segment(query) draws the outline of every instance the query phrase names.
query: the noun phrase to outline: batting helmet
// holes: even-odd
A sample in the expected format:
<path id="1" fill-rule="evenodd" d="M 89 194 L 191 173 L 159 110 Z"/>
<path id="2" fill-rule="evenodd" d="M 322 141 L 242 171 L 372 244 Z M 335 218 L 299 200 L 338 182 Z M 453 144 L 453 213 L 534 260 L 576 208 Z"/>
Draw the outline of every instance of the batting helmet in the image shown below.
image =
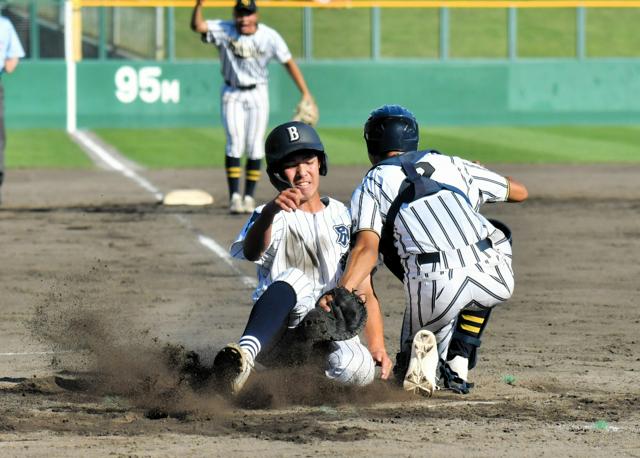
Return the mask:
<path id="1" fill-rule="evenodd" d="M 267 172 L 271 182 L 277 189 L 281 191 L 292 185 L 283 177 L 282 172 L 281 165 L 284 159 L 293 154 L 308 151 L 317 155 L 320 163 L 320 168 L 319 173 L 323 176 L 327 174 L 328 159 L 321 141 L 317 133 L 314 128 L 304 123 L 295 121 L 291 121 L 280 125 L 274 128 L 267 137 L 265 144 L 265 148 L 267 167 Z"/>
<path id="2" fill-rule="evenodd" d="M 419 134 L 419 130 L 417 122 L 413 114 L 405 108 L 399 105 L 385 105 L 373 111 L 372 111 L 364 126 L 364 136 L 369 154 L 373 156 L 382 156 L 391 151 L 400 151 L 405 152 L 418 150 Z"/>

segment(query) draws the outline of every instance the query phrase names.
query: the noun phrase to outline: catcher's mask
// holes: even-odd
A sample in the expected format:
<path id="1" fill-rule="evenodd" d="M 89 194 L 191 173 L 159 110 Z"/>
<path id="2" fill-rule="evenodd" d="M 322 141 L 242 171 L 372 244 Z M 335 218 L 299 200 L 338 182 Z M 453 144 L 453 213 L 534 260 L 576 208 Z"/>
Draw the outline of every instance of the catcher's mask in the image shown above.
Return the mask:
<path id="1" fill-rule="evenodd" d="M 298 121 L 292 121 L 280 125 L 274 128 L 268 136 L 265 143 L 265 148 L 267 168 L 267 173 L 272 184 L 280 191 L 292 186 L 284 177 L 281 166 L 284 159 L 293 154 L 303 151 L 307 151 L 314 152 L 318 157 L 320 164 L 319 174 L 323 176 L 327 174 L 327 166 L 328 159 L 321 141 L 317 133 L 313 127 Z"/>
<path id="2" fill-rule="evenodd" d="M 419 134 L 419 130 L 417 122 L 413 114 L 405 108 L 399 105 L 385 105 L 373 111 L 372 111 L 364 126 L 364 135 L 369 155 L 376 157 L 384 157 L 388 152 L 395 151 L 406 152 L 418 150 Z"/>

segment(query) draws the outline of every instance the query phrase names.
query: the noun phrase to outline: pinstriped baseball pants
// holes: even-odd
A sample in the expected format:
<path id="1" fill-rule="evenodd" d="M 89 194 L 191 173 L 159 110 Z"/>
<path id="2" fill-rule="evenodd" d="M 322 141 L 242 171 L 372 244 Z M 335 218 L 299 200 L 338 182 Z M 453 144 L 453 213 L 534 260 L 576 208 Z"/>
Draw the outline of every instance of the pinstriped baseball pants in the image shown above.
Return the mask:
<path id="1" fill-rule="evenodd" d="M 513 293 L 514 277 L 511 265 L 511 248 L 507 241 L 496 248 L 490 248 L 487 252 L 491 256 L 484 262 L 464 268 L 453 269 L 437 272 L 423 272 L 407 276 L 404 281 L 406 305 L 401 334 L 401 350 L 409 350 L 414 336 L 420 329 L 431 330 L 436 336 L 440 357 L 445 359 L 458 314 L 464 309 L 490 308 L 509 299 Z"/>
<path id="2" fill-rule="evenodd" d="M 264 138 L 268 122 L 269 108 L 268 89 L 267 85 L 258 85 L 255 89 L 247 90 L 242 90 L 223 85 L 221 92 L 221 114 L 226 136 L 226 143 L 225 154 L 230 157 L 239 158 L 246 152 L 248 159 L 262 159 L 264 155 Z"/>

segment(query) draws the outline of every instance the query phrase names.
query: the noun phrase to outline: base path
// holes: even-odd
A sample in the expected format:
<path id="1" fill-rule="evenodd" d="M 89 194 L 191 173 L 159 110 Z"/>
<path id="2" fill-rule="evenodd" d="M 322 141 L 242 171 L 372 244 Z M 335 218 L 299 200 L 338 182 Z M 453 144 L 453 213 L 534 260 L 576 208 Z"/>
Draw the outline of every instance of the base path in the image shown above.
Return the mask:
<path id="1" fill-rule="evenodd" d="M 102 456 L 112 454 L 164 456 L 187 455 L 260 455 L 439 456 L 522 456 L 636 456 L 640 447 L 639 332 L 640 306 L 637 302 L 640 248 L 638 166 L 525 166 L 499 165 L 492 168 L 527 184 L 531 198 L 523 204 L 486 206 L 486 214 L 505 222 L 513 229 L 517 294 L 493 313 L 472 379 L 477 386 L 468 397 L 437 391 L 432 399 L 413 398 L 382 382 L 360 393 L 318 385 L 303 374 L 275 374 L 262 377 L 252 388 L 252 397 L 231 405 L 212 396 L 184 392 L 165 418 L 152 408 L 163 403 L 161 383 L 169 383 L 157 362 L 157 346 L 168 343 L 198 350 L 208 358 L 223 345 L 238 338 L 248 317 L 251 288 L 242 283 L 243 276 L 253 277 L 255 270 L 250 263 L 234 263 L 235 269 L 197 240 L 197 234 L 205 234 L 226 250 L 247 218 L 227 214 L 224 169 L 137 171 L 161 192 L 188 187 L 204 189 L 216 198 L 213 206 L 198 208 L 162 207 L 152 195 L 117 172 L 101 170 L 68 171 L 14 170 L 8 174 L 0 210 L 0 292 L 3 313 L 0 328 L 0 449 L 5 456 Z M 384 311 L 387 346 L 392 357 L 397 352 L 404 297 L 397 281 L 385 271 L 376 276 L 376 288 Z M 345 202 L 365 171 L 364 167 L 331 167 L 322 188 Z M 274 197 L 272 187 L 264 180 L 258 187 L 258 202 Z M 94 374 L 108 374 L 98 386 L 84 384 Z"/>

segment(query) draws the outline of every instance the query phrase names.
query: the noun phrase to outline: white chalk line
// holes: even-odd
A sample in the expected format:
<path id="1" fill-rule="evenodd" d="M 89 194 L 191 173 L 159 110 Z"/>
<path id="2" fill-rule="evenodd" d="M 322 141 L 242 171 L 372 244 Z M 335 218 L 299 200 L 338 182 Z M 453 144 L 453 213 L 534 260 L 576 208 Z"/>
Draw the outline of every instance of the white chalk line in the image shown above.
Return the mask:
<path id="1" fill-rule="evenodd" d="M 162 192 L 145 178 L 141 176 L 114 157 L 107 151 L 87 136 L 81 131 L 75 131 L 69 134 L 89 149 L 114 170 L 119 172 L 136 183 L 144 189 L 151 193 L 159 202 L 164 197 Z"/>
<path id="2" fill-rule="evenodd" d="M 100 145 L 91 139 L 82 132 L 77 130 L 69 133 L 71 135 L 94 153 L 110 167 L 124 176 L 132 180 L 144 189 L 151 193 L 156 200 L 160 201 L 163 197 L 163 193 L 149 181 L 130 168 L 125 164 L 118 160 Z M 190 221 L 180 215 L 176 215 L 177 219 L 185 226 L 196 233 L 198 242 L 217 256 L 231 268 L 234 273 L 240 276 L 243 284 L 248 287 L 254 288 L 258 285 L 254 278 L 244 275 L 234 264 L 232 258 L 223 247 L 212 238 L 200 233 L 194 229 Z"/>
<path id="3" fill-rule="evenodd" d="M 48 351 L 26 352 L 4 352 L 0 353 L 0 356 L 29 356 L 48 355 L 52 355 L 68 353 L 75 353 L 75 351 L 67 350 L 63 350 L 61 351 Z"/>

